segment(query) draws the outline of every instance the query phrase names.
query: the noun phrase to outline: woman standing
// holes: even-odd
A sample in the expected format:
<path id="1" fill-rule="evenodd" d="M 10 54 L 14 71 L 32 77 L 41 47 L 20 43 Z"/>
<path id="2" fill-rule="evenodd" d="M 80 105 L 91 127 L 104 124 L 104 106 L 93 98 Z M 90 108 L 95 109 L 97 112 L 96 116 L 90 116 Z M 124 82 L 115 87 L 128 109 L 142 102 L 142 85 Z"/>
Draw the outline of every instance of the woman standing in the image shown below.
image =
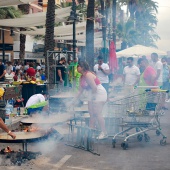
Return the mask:
<path id="1" fill-rule="evenodd" d="M 99 80 L 94 73 L 90 72 L 89 69 L 89 65 L 84 61 L 80 61 L 77 66 L 77 71 L 82 75 L 80 78 L 79 92 L 78 93 L 76 97 L 78 99 L 85 89 L 86 90 L 88 94 L 88 109 L 90 116 L 90 126 L 91 128 L 95 128 L 96 121 L 97 121 L 102 131 L 98 138 L 98 139 L 102 139 L 107 138 L 107 136 L 105 128 L 105 121 L 102 115 L 102 110 L 104 105 L 107 100 L 107 93 L 105 89 L 101 84 Z"/>

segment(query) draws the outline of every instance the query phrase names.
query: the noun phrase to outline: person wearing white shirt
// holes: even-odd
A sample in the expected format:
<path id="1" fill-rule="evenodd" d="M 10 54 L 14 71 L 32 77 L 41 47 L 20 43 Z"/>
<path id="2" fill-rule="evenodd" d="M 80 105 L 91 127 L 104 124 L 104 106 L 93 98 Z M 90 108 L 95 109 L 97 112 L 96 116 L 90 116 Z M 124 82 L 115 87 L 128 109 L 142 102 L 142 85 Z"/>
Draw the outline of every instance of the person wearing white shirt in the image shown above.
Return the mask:
<path id="1" fill-rule="evenodd" d="M 163 66 L 162 62 L 158 60 L 158 54 L 156 53 L 152 53 L 151 55 L 152 65 L 151 63 L 152 66 L 155 70 L 157 74 L 156 75 L 155 81 L 157 81 L 160 87 L 161 86 L 162 86 L 163 79 L 162 74 L 163 70 Z"/>
<path id="2" fill-rule="evenodd" d="M 99 79 L 102 85 L 106 90 L 108 93 L 109 84 L 109 80 L 108 76 L 110 73 L 109 65 L 103 62 L 103 58 L 102 56 L 98 56 L 98 64 L 95 64 L 94 69 L 94 73 L 95 71 L 96 75 Z"/>
<path id="3" fill-rule="evenodd" d="M 138 67 L 133 64 L 133 57 L 129 57 L 128 59 L 127 57 L 127 65 L 124 69 L 123 72 L 124 78 L 123 80 L 125 85 L 135 86 L 136 85 L 139 83 L 140 75 L 140 71 Z"/>
<path id="4" fill-rule="evenodd" d="M 125 93 L 126 95 L 131 94 L 132 94 L 133 91 L 134 93 L 134 86 L 135 86 L 139 83 L 140 77 L 140 71 L 138 67 L 134 65 L 133 61 L 134 61 L 133 57 L 129 57 L 128 59 L 127 57 L 127 66 L 124 68 L 123 73 L 123 83 L 125 86 Z"/>
<path id="5" fill-rule="evenodd" d="M 15 68 L 16 70 L 20 70 L 21 68 L 21 64 L 18 63 Z"/>
<path id="6" fill-rule="evenodd" d="M 28 115 L 31 114 L 36 113 L 38 111 L 46 111 L 48 107 L 46 104 L 46 102 L 45 102 L 47 98 L 47 94 L 44 92 L 41 93 L 43 94 L 36 94 L 31 96 L 28 100 L 25 107 L 27 110 Z"/>
<path id="7" fill-rule="evenodd" d="M 7 63 L 6 72 L 10 75 L 13 71 L 13 67 L 10 61 L 8 62 Z"/>

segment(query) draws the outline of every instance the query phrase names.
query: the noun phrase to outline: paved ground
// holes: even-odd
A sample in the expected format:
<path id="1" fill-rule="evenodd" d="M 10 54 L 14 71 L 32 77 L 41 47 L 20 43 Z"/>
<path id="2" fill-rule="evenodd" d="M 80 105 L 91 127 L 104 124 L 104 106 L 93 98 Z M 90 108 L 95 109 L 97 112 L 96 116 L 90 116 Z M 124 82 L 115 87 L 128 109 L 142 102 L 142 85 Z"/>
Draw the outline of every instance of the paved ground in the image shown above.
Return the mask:
<path id="1" fill-rule="evenodd" d="M 38 156 L 38 158 L 30 161 L 20 166 L 1 166 L 0 169 L 9 170 L 31 170 L 29 169 L 38 170 L 47 170 L 45 169 L 55 170 L 59 169 L 60 170 L 170 170 L 170 137 L 170 122 L 169 124 L 170 116 L 169 111 L 166 111 L 166 113 L 161 119 L 162 129 L 168 138 L 167 139 L 167 146 L 160 146 L 159 142 L 160 142 L 161 137 L 155 135 L 155 132 L 147 132 L 151 138 L 150 142 L 146 143 L 145 141 L 139 142 L 136 139 L 136 138 L 129 141 L 129 147 L 127 150 L 123 150 L 120 145 L 121 141 L 116 145 L 116 148 L 112 148 L 111 139 L 104 141 L 100 142 L 99 147 L 99 153 L 102 155 L 98 156 L 94 155 L 88 152 L 73 148 L 65 145 L 65 140 L 58 143 L 55 141 L 50 141 L 38 143 L 33 143 L 28 145 L 28 150 L 33 151 L 41 151 L 42 155 Z M 10 144 L 13 149 L 17 150 L 21 148 L 21 144 Z M 5 148 L 8 144 L 0 144 L 1 148 Z M 4 160 L 0 159 L 1 165 L 5 165 Z"/>

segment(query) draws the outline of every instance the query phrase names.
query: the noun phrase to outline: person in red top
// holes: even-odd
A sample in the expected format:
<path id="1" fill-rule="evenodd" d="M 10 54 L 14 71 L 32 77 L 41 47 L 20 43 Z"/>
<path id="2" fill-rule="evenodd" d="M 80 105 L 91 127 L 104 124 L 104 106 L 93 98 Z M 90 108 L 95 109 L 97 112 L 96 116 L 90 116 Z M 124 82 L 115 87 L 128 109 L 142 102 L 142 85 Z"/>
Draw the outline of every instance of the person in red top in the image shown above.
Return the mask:
<path id="1" fill-rule="evenodd" d="M 36 72 L 34 68 L 33 69 L 33 64 L 31 63 L 30 62 L 29 67 L 26 71 L 27 76 L 31 77 L 35 77 Z"/>
<path id="2" fill-rule="evenodd" d="M 90 116 L 90 123 L 89 123 L 91 128 L 95 128 L 96 122 L 97 121 L 100 127 L 102 132 L 101 133 L 98 137 L 98 139 L 102 139 L 107 138 L 107 136 L 105 128 L 105 121 L 102 115 L 102 110 L 104 105 L 107 100 L 107 93 L 105 89 L 101 84 L 100 81 L 94 73 L 89 71 L 89 67 L 88 63 L 84 61 L 80 61 L 78 64 L 77 69 L 78 72 L 82 74 L 81 78 L 80 79 L 79 91 L 76 97 L 77 100 L 83 92 L 84 91 L 86 91 L 88 103 L 88 109 Z"/>
<path id="3" fill-rule="evenodd" d="M 139 84 L 142 86 L 157 86 L 158 84 L 156 80 L 155 81 L 156 76 L 156 72 L 154 68 L 150 66 L 148 60 L 143 58 L 141 58 L 138 60 L 138 64 L 140 68 L 140 70 L 144 71 L 141 73 L 140 80 Z"/>

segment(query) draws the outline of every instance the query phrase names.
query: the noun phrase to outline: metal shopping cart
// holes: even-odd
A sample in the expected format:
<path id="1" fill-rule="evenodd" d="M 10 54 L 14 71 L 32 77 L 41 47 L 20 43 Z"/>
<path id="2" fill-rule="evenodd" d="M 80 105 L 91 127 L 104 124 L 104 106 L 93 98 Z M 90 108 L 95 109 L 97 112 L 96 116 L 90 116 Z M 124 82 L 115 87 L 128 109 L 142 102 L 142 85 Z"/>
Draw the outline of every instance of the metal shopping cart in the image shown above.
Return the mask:
<path id="1" fill-rule="evenodd" d="M 167 90 L 155 89 L 149 89 L 145 90 L 138 90 L 138 93 L 132 95 L 118 100 L 113 101 L 110 105 L 114 111 L 114 116 L 121 117 L 122 121 L 121 120 L 120 126 L 122 127 L 121 131 L 114 135 L 113 139 L 112 140 L 112 145 L 115 149 L 116 141 L 119 137 L 123 137 L 123 143 L 122 141 L 121 146 L 124 150 L 128 148 L 128 140 L 133 137 L 136 136 L 138 141 L 142 141 L 143 137 L 146 142 L 150 142 L 150 138 L 149 135 L 145 132 L 153 130 L 156 131 L 156 135 L 162 135 L 162 139 L 160 140 L 160 144 L 162 145 L 166 145 L 166 138 L 167 138 L 162 132 L 160 120 L 160 116 L 163 115 L 162 105 L 165 100 L 166 97 L 165 97 L 168 92 Z"/>

